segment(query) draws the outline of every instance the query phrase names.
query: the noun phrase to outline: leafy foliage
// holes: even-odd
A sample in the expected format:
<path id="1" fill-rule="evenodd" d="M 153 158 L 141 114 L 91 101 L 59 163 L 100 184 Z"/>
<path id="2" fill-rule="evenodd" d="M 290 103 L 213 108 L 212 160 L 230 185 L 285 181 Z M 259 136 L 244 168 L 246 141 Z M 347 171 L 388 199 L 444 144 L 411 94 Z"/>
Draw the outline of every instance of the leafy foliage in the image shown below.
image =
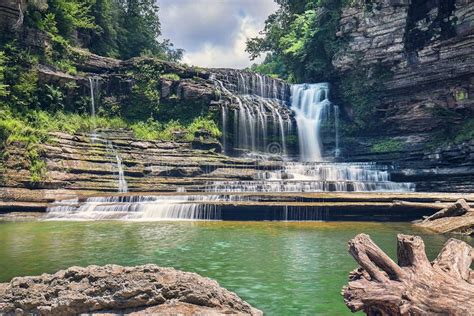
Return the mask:
<path id="1" fill-rule="evenodd" d="M 45 55 L 50 63 L 71 59 L 73 54 L 70 50 L 69 46 L 81 46 L 101 55 L 125 59 L 143 55 L 152 55 L 166 60 L 177 61 L 182 58 L 183 50 L 174 48 L 173 44 L 168 40 L 158 40 L 161 33 L 158 12 L 159 8 L 154 0 L 47 0 L 45 5 L 30 5 L 25 16 L 25 22 L 28 26 L 37 28 L 48 34 L 52 43 L 52 47 L 46 47 Z M 68 70 L 66 65 L 59 64 L 61 70 Z"/>
<path id="2" fill-rule="evenodd" d="M 286 74 L 289 80 L 297 82 L 321 81 L 325 80 L 330 76 L 332 69 L 332 57 L 339 49 L 341 44 L 336 37 L 336 33 L 342 1 L 338 0 L 311 0 L 307 1 L 299 0 L 294 1 L 284 0 L 278 0 L 280 7 L 277 12 L 269 16 L 261 36 L 247 40 L 247 50 L 250 54 L 251 58 L 255 58 L 266 52 L 272 52 L 272 59 L 264 62 L 278 61 L 288 72 Z"/>
<path id="3" fill-rule="evenodd" d="M 398 140 L 394 139 L 387 139 L 376 143 L 372 145 L 371 151 L 375 153 L 391 152 L 403 150 L 404 146 L 404 143 Z"/>

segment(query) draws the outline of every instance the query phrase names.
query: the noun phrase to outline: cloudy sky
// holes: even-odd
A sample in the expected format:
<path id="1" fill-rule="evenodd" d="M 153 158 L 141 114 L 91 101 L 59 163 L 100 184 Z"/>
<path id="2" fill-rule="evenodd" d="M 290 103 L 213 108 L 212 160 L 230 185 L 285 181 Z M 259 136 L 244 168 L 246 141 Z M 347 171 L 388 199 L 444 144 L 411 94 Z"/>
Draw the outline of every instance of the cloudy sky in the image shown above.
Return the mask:
<path id="1" fill-rule="evenodd" d="M 184 62 L 191 65 L 206 67 L 217 67 L 244 68 L 252 64 L 245 50 L 246 39 L 257 35 L 259 31 L 263 29 L 265 21 L 268 15 L 276 11 L 277 7 L 273 0 L 156 0 L 160 6 L 160 15 L 163 37 L 168 38 L 174 43 L 176 47 L 185 49 Z"/>

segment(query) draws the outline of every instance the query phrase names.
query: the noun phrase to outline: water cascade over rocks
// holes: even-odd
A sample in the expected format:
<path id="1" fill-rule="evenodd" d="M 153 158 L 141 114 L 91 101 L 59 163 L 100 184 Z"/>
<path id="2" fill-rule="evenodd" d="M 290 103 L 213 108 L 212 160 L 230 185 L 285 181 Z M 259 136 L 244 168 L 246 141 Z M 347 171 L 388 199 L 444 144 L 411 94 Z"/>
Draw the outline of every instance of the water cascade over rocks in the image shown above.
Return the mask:
<path id="1" fill-rule="evenodd" d="M 253 179 L 245 181 L 212 181 L 204 184 L 201 189 L 205 194 L 190 195 L 182 190 L 173 195 L 143 196 L 128 195 L 107 197 L 90 197 L 83 201 L 71 200 L 55 202 L 48 210 L 46 218 L 50 220 L 79 219 L 165 220 L 220 220 L 225 217 L 222 210 L 226 205 L 244 201 L 255 208 L 254 212 L 259 212 L 261 197 L 255 193 L 303 192 L 413 192 L 416 188 L 410 183 L 391 182 L 389 168 L 370 163 L 338 163 L 333 160 L 339 156 L 339 108 L 330 101 L 330 87 L 328 83 L 290 85 L 282 81 L 250 72 L 224 69 L 215 69 L 211 77 L 221 94 L 222 144 L 226 154 L 251 158 L 248 163 L 256 163 Z M 266 220 L 323 220 L 327 218 L 327 208 L 281 204 Z M 118 152 L 111 142 L 102 137 L 96 136 L 99 141 L 105 142 L 118 170 L 118 187 L 120 192 L 127 192 L 127 184 L 125 180 L 122 161 Z M 98 81 L 91 78 L 92 115 L 95 116 L 95 94 L 99 89 Z M 325 149 L 323 139 L 328 134 L 334 144 L 334 149 Z M 275 167 L 268 169 L 265 165 L 270 160 L 277 160 Z M 290 145 L 289 139 L 294 139 L 297 134 L 299 147 Z M 323 132 L 323 128 L 332 124 L 332 135 Z M 290 152 L 289 147 L 296 148 L 296 158 Z M 261 169 L 257 166 L 261 160 L 266 161 Z M 250 195 L 238 195 L 241 191 Z"/>
<path id="2" fill-rule="evenodd" d="M 217 70 L 212 77 L 221 93 L 231 100 L 233 104 L 222 107 L 222 115 L 223 145 L 226 153 L 235 153 L 250 156 L 261 156 L 276 155 L 282 157 L 287 156 L 287 137 L 292 130 L 291 112 L 287 105 L 289 94 L 289 86 L 283 82 L 269 77 L 254 73 L 234 70 Z M 232 148 L 228 148 L 227 139 L 232 139 Z M 229 137 L 229 131 L 227 126 L 232 126 L 232 137 Z M 229 111 L 233 117 L 229 116 Z"/>
<path id="3" fill-rule="evenodd" d="M 115 170 L 117 170 L 117 182 L 118 192 L 125 193 L 123 192 L 128 192 L 128 186 L 125 177 L 122 160 L 118 152 L 111 141 L 107 140 L 105 136 L 97 133 L 95 129 L 96 127 L 96 106 L 100 96 L 100 77 L 89 77 L 90 90 L 91 104 L 91 116 L 93 123 L 92 140 L 96 142 L 100 142 L 106 145 L 106 149 L 110 156 L 112 160 L 112 165 Z"/>
<path id="4" fill-rule="evenodd" d="M 336 163 L 331 161 L 340 156 L 339 143 L 339 107 L 330 101 L 330 87 L 328 83 L 286 85 L 282 82 L 262 75 L 233 70 L 221 73 L 217 82 L 227 95 L 235 96 L 239 105 L 234 130 L 237 146 L 255 151 L 256 147 L 246 141 L 250 139 L 258 142 L 255 130 L 267 136 L 264 140 L 270 138 L 269 131 L 264 124 L 248 123 L 256 122 L 251 113 L 260 113 L 260 104 L 273 101 L 277 108 L 286 106 L 291 110 L 290 117 L 283 122 L 276 112 L 276 126 L 280 125 L 283 132 L 277 144 L 273 143 L 269 146 L 281 149 L 280 155 L 285 158 L 287 144 L 285 136 L 292 132 L 293 118 L 296 124 L 299 146 L 297 158 L 292 161 L 285 159 L 281 169 L 274 171 L 260 171 L 251 181 L 219 181 L 207 183 L 206 192 L 344 192 L 350 191 L 361 192 L 375 191 L 380 192 L 405 192 L 414 191 L 415 187 L 410 183 L 398 183 L 390 181 L 390 174 L 387 167 L 382 167 L 372 163 Z M 323 145 L 322 126 L 333 121 L 333 130 L 334 151 L 326 151 Z M 258 97 L 260 102 L 251 103 Z M 225 106 L 222 111 L 228 111 Z M 225 121 L 222 126 L 227 126 Z"/>
<path id="5" fill-rule="evenodd" d="M 321 124 L 323 121 L 323 117 L 328 117 L 327 113 L 331 104 L 329 100 L 329 85 L 326 83 L 321 83 L 317 84 L 304 84 L 292 85 L 291 90 L 291 109 L 294 111 L 298 129 L 298 133 L 300 153 L 300 161 L 310 161 L 315 162 L 322 161 L 322 146 L 320 134 L 321 130 Z"/>

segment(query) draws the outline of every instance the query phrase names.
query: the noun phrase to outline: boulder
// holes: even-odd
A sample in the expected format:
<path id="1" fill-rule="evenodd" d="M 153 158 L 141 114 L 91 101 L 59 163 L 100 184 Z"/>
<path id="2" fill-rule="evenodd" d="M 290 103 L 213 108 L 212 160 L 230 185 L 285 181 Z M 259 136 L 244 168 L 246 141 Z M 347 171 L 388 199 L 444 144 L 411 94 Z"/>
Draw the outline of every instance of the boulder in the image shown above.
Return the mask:
<path id="1" fill-rule="evenodd" d="M 156 313 L 162 315 L 191 314 L 222 315 L 226 314 L 239 315 L 262 315 L 262 312 L 252 307 L 233 293 L 219 286 L 217 282 L 193 273 L 182 272 L 171 268 L 163 268 L 151 264 L 135 267 L 124 267 L 115 265 L 80 267 L 72 267 L 53 274 L 44 274 L 32 277 L 18 277 L 13 279 L 8 283 L 0 284 L 0 315 L 71 315 L 84 313 L 107 314 L 133 313 L 137 314 Z"/>

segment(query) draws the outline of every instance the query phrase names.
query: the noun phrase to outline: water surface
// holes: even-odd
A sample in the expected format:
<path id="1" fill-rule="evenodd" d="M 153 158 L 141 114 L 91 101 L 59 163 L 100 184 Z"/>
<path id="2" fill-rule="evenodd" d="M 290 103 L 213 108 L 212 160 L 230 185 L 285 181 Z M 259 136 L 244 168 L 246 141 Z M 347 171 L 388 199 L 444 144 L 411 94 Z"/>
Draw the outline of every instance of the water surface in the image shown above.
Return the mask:
<path id="1" fill-rule="evenodd" d="M 155 222 L 151 223 L 110 221 L 106 222 L 8 222 L 0 224 L 0 282 L 9 281 L 12 277 L 53 272 L 74 265 L 108 264 L 133 265 L 152 263 L 198 273 L 204 276 L 216 279 L 221 285 L 235 292 L 249 303 L 270 315 L 351 315 L 340 295 L 341 287 L 347 283 L 347 274 L 357 266 L 347 252 L 347 241 L 361 231 L 369 234 L 392 258 L 395 253 L 397 233 L 416 233 L 424 238 L 430 258 L 435 256 L 445 241 L 446 237 L 415 230 L 409 224 L 353 222 L 313 222 L 309 223 L 273 222 Z M 474 244 L 474 240 L 468 237 L 467 242 Z"/>

